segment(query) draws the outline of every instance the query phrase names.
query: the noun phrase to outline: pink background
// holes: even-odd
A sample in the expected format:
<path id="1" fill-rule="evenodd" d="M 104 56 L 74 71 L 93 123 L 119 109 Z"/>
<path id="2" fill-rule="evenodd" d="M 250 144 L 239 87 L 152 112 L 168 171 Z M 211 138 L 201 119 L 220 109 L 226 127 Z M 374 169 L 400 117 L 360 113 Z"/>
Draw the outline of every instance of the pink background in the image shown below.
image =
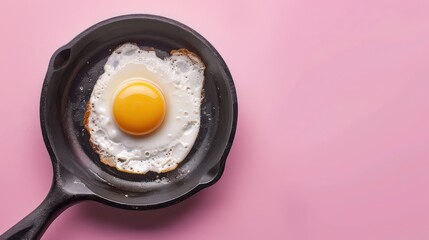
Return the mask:
<path id="1" fill-rule="evenodd" d="M 239 124 L 235 142 L 222 179 L 214 186 L 176 206 L 150 212 L 135 212 L 116 209 L 93 202 L 87 202 L 71 207 L 50 226 L 43 239 L 250 239 L 334 240 L 339 239 L 392 240 L 429 239 L 429 10 L 429 1 L 397 1 L 375 0 L 356 1 L 326 0 L 243 1 L 239 3 L 231 1 L 92 1 L 2 1 L 0 9 L 1 49 L 0 58 L 1 74 L 0 103 L 2 114 L 0 122 L 2 162 L 0 169 L 0 232 L 4 232 L 36 207 L 47 194 L 52 177 L 51 164 L 42 139 L 38 112 L 40 91 L 50 56 L 56 49 L 93 24 L 107 18 L 128 13 L 148 13 L 161 15 L 181 21 L 201 33 L 218 49 L 229 66 L 235 81 L 239 98 Z"/>

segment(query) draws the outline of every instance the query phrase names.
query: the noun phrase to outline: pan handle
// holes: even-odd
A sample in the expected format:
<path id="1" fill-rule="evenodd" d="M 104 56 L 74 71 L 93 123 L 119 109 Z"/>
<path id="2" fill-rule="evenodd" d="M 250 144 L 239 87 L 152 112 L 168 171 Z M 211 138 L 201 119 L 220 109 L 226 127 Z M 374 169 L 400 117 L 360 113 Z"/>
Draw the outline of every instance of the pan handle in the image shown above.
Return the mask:
<path id="1" fill-rule="evenodd" d="M 0 236 L 0 240 L 35 240 L 40 239 L 43 234 L 55 218 L 66 209 L 75 203 L 83 199 L 81 196 L 72 194 L 65 191 L 54 179 L 50 190 L 47 196 L 39 206 L 32 212 L 2 235 Z"/>

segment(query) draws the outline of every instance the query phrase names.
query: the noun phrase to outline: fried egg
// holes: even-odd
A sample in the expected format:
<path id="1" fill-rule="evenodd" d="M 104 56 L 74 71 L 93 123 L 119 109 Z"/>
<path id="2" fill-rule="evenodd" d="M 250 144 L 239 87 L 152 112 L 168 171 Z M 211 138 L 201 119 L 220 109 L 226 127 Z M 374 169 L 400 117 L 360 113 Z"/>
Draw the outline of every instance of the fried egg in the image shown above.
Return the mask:
<path id="1" fill-rule="evenodd" d="M 151 171 L 161 173 L 173 170 L 185 159 L 194 144 L 200 128 L 200 109 L 202 98 L 205 65 L 197 55 L 185 49 L 172 50 L 169 57 L 162 59 L 156 55 L 154 50 L 144 50 L 132 43 L 126 43 L 115 49 L 109 57 L 104 66 L 104 72 L 96 82 L 88 103 L 84 121 L 85 127 L 90 135 L 90 144 L 103 163 L 124 172 L 139 174 L 143 174 Z"/>

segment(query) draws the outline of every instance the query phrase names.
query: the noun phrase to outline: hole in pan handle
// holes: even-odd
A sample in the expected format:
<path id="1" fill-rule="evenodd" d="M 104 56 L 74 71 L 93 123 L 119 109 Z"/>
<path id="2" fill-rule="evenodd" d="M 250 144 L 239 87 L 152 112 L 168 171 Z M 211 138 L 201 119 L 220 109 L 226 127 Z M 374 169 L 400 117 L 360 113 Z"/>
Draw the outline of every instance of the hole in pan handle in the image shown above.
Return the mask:
<path id="1" fill-rule="evenodd" d="M 63 174 L 55 174 L 49 193 L 43 201 L 37 208 L 16 224 L 0 236 L 0 240 L 36 240 L 40 239 L 50 224 L 65 210 L 69 207 L 81 201 L 89 198 L 88 195 L 89 193 L 86 187 L 78 180 L 74 177 L 67 174 L 63 170 Z M 57 176 L 61 176 L 62 180 L 58 180 Z"/>

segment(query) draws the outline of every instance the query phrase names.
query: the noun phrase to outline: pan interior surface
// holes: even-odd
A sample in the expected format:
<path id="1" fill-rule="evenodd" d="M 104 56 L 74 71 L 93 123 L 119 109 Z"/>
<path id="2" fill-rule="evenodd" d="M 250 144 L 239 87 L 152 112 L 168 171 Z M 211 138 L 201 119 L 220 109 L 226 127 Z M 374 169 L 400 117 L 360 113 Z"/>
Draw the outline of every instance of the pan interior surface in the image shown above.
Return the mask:
<path id="1" fill-rule="evenodd" d="M 49 144 L 56 157 L 55 161 L 80 179 L 96 195 L 110 203 L 140 207 L 160 205 L 175 201 L 206 185 L 214 183 L 222 173 L 226 156 L 231 145 L 236 123 L 236 99 L 231 77 L 223 61 L 213 47 L 204 39 L 192 30 L 181 24 L 168 19 L 146 15 L 131 15 L 107 20 L 88 29 L 73 40 L 54 56 L 47 78 L 49 84 L 45 84 L 45 103 L 40 111 L 44 115 Z M 161 174 L 150 172 L 146 174 L 133 174 L 121 172 L 100 162 L 98 154 L 94 152 L 89 142 L 89 137 L 83 122 L 86 107 L 96 81 L 103 72 L 103 67 L 113 50 L 120 45 L 129 42 L 135 43 L 142 48 L 154 48 L 158 57 L 165 58 L 172 49 L 185 48 L 199 55 L 206 65 L 204 87 L 204 98 L 201 105 L 201 124 L 198 136 L 191 151 L 183 162 L 173 171 Z"/>

